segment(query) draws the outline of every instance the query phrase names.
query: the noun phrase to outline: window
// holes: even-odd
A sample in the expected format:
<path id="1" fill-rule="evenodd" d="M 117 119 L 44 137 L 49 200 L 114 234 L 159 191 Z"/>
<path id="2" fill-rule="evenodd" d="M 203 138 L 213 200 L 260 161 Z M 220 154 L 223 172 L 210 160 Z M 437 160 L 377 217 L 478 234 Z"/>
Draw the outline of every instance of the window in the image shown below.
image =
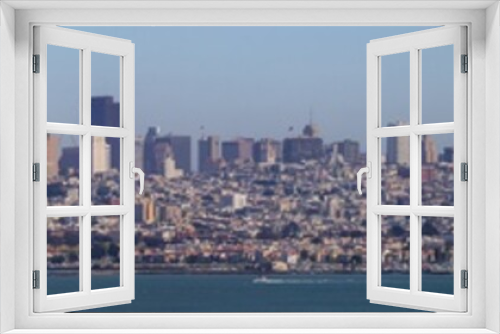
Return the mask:
<path id="1" fill-rule="evenodd" d="M 162 137 L 157 128 L 150 128 L 142 147 L 135 155 L 144 157 L 143 165 L 147 167 L 147 194 L 144 199 L 136 198 L 136 221 L 139 225 L 134 238 L 138 244 L 135 253 L 140 269 L 159 270 L 165 258 L 177 258 L 178 264 L 188 267 L 174 266 L 175 262 L 167 262 L 164 270 L 188 270 L 178 293 L 198 290 L 199 298 L 190 297 L 189 302 L 194 305 L 205 299 L 213 300 L 205 289 L 217 289 L 217 279 L 200 276 L 198 281 L 193 273 L 218 273 L 213 270 L 242 272 L 241 265 L 248 271 L 260 272 L 263 277 L 237 279 L 228 275 L 218 283 L 230 287 L 245 283 L 255 287 L 256 293 L 262 294 L 261 300 L 276 304 L 268 309 L 283 311 L 265 284 L 279 284 L 293 284 L 305 294 L 331 288 L 333 284 L 347 284 L 332 277 L 268 277 L 273 273 L 324 273 L 341 266 L 344 273 L 349 270 L 362 274 L 350 277 L 352 289 L 363 290 L 358 284 L 366 280 L 363 274 L 365 252 L 364 199 L 353 200 L 350 194 L 340 195 L 328 192 L 326 187 L 341 188 L 343 183 L 349 187 L 351 178 L 339 175 L 336 169 L 351 170 L 364 163 L 357 143 L 346 141 L 330 144 L 333 128 L 327 124 L 320 128 L 310 119 L 301 136 L 290 132 L 281 139 L 276 131 L 267 131 L 266 136 L 272 141 L 274 156 L 262 162 L 251 152 L 261 144 L 253 142 L 251 119 L 247 123 L 247 133 L 239 132 L 239 136 L 251 135 L 237 140 L 224 139 L 220 144 L 218 134 L 204 139 L 204 127 L 197 148 L 199 167 L 194 173 L 189 166 L 191 159 L 191 138 L 195 133 L 182 137 L 171 135 Z M 78 268 L 83 274 L 81 281 L 85 283 L 87 268 L 83 260 L 87 251 L 85 241 L 75 242 L 80 234 L 85 235 L 84 217 L 55 216 L 48 220 L 50 241 L 46 244 L 50 252 L 49 267 L 66 272 L 63 278 L 47 275 L 48 285 L 55 287 L 48 294 L 85 292 L 85 285 L 78 286 Z M 380 285 L 392 291 L 399 287 L 411 292 L 410 282 L 415 274 L 410 268 L 412 263 L 411 247 L 418 244 L 410 241 L 415 234 L 409 231 L 414 224 L 409 214 L 383 212 L 379 214 L 380 224 Z M 128 244 L 120 237 L 123 228 L 122 217 L 110 211 L 100 216 L 90 215 L 91 232 L 90 253 L 91 290 L 100 293 L 120 288 L 120 271 L 123 266 L 121 248 Z M 380 128 L 401 131 L 415 111 L 410 102 L 411 60 L 413 56 L 410 51 L 390 55 L 380 55 L 382 88 L 380 119 L 391 127 Z M 103 206 L 112 206 L 128 199 L 122 190 L 122 167 L 120 161 L 121 139 L 108 137 L 101 131 L 98 136 L 92 136 L 90 163 L 91 170 L 90 205 L 95 210 L 101 210 Z M 112 131 L 121 124 L 120 109 L 120 64 L 118 56 L 98 54 L 94 49 L 91 53 L 91 129 L 106 126 L 108 131 Z M 398 137 L 385 136 L 381 140 L 381 149 L 386 158 L 381 170 L 381 205 L 411 206 L 410 199 L 418 187 L 410 187 L 412 153 L 409 133 Z M 51 204 L 57 206 L 48 210 L 61 210 L 61 206 L 78 204 L 79 196 L 58 196 L 59 193 L 71 191 L 85 199 L 79 192 L 79 170 L 85 171 L 71 155 L 79 156 L 79 145 L 63 143 L 71 140 L 62 136 L 74 137 L 73 142 L 78 144 L 78 136 L 48 133 L 48 147 L 47 174 L 49 178 Z M 426 230 L 436 230 L 423 246 L 422 252 L 439 252 L 438 256 L 431 254 L 421 262 L 424 270 L 449 274 L 453 269 L 453 219 L 432 219 L 426 216 L 422 221 Z M 436 144 L 439 131 L 427 132 L 421 134 L 421 162 L 430 175 L 441 178 L 453 170 L 453 163 L 439 158 Z M 229 31 L 250 36 L 252 30 L 283 37 L 306 31 L 338 31 L 340 28 L 286 28 L 183 28 L 190 34 L 197 32 L 209 40 L 211 34 L 224 36 Z M 419 274 L 417 279 L 430 281 L 424 288 L 453 294 L 453 288 L 441 289 L 451 280 L 445 275 L 439 277 Z M 62 55 L 62 59 L 78 64 L 79 50 L 74 50 L 72 59 L 60 45 L 58 50 L 48 54 L 47 59 L 56 69 L 69 66 L 62 61 L 51 58 Z M 453 69 L 453 47 L 450 52 L 432 57 L 423 56 L 429 49 L 421 50 L 424 65 L 437 61 L 444 63 L 444 68 Z M 157 280 L 140 276 L 140 292 L 147 281 L 158 286 L 164 285 L 166 290 L 179 283 L 169 277 Z M 427 113 L 450 115 L 453 110 L 453 98 L 450 103 L 439 106 L 444 110 L 438 111 L 434 105 L 425 105 Z M 360 236 L 351 238 L 357 247 L 340 251 L 334 246 L 355 233 Z M 266 199 L 291 202 L 294 209 L 271 209 Z M 453 205 L 453 177 L 446 182 L 439 196 L 451 199 Z M 342 179 L 340 183 L 329 181 L 324 176 L 321 181 L 306 182 L 323 169 L 332 178 Z M 62 156 L 60 160 L 68 162 L 63 171 L 56 171 L 59 146 L 64 146 L 67 157 Z M 438 89 L 439 92 L 448 92 L 450 85 L 453 90 L 453 71 L 444 75 L 448 82 L 448 87 Z M 162 110 L 144 112 L 145 119 L 161 118 Z M 241 223 L 252 226 L 257 233 L 255 238 L 245 234 L 252 230 L 238 227 Z M 53 118 L 66 116 L 59 107 L 50 109 Z M 245 262 L 238 258 L 249 254 L 258 257 L 259 261 Z M 254 247 L 254 253 L 239 253 L 237 247 Z M 164 309 L 175 310 L 190 310 L 183 305 L 170 305 Z M 309 311 L 307 298 L 302 298 L 301 310 Z M 404 95 L 398 103 L 397 94 L 389 89 L 401 89 Z M 71 72 L 57 73 L 60 84 Z M 258 304 L 241 309 L 267 310 Z M 175 112 L 164 112 L 165 116 L 177 120 Z M 57 234 L 75 241 L 58 241 Z M 223 117 L 218 122 L 229 125 L 232 121 Z M 372 282 L 367 280 L 368 294 L 372 293 Z M 238 295 L 236 291 L 225 296 L 230 300 Z M 421 196 L 432 205 L 434 198 L 427 196 Z M 183 172 L 167 167 L 169 161 Z M 235 195 L 232 185 L 237 183 L 241 184 Z M 308 145 L 305 150 L 292 146 L 297 144 Z M 208 165 L 203 155 L 210 156 L 212 165 Z M 444 132 L 450 131 L 450 123 L 445 123 Z M 438 194 L 438 189 L 430 189 L 429 195 Z M 176 189 L 187 189 L 188 193 L 176 193 Z M 177 132 L 178 128 L 172 126 L 166 130 Z M 153 246 L 163 243 L 167 237 L 164 248 Z M 239 182 L 245 177 L 249 186 Z M 348 214 L 342 206 L 352 207 Z M 61 101 L 73 101 L 56 95 Z M 129 308 L 129 311 L 148 309 L 143 308 Z M 214 110 L 211 118 L 218 119 L 217 114 Z M 350 234 L 341 233 L 348 226 Z M 315 98 L 312 102 L 321 103 L 321 98 Z M 61 185 L 73 181 L 75 186 Z M 270 78 L 273 71 L 270 67 L 267 74 Z M 330 205 L 328 210 L 320 209 L 324 205 Z M 197 204 L 197 198 L 202 198 L 202 205 Z M 329 309 L 325 307 L 316 309 L 324 312 Z M 49 77 L 53 67 L 47 67 Z M 75 277 L 69 278 L 67 273 L 74 273 Z M 380 42 L 372 41 L 369 48 Z M 182 158 L 188 162 L 181 167 Z M 253 77 L 241 75 L 247 79 L 251 81 Z M 61 123 L 66 129 L 72 125 Z M 453 145 L 453 137 L 446 143 Z M 298 303 L 290 298 L 289 304 Z M 76 72 L 76 82 L 78 88 L 78 72 Z M 403 82 L 390 83 L 390 79 Z M 401 275 L 388 275 L 391 271 Z M 393 303 L 401 307 L 406 303 Z M 226 53 L 221 56 L 229 57 L 231 53 Z M 214 309 L 221 309 L 215 302 Z M 360 31 L 367 28 L 351 28 Z M 239 66 L 245 66 L 245 62 L 239 62 Z M 359 213 L 351 211 L 358 207 Z M 403 37 L 394 37 L 400 42 Z M 85 167 L 85 156 L 81 161 Z M 219 189 L 223 193 L 219 200 Z M 201 93 L 194 91 L 190 96 Z M 366 258 L 373 256 L 369 251 Z M 281 287 L 282 295 L 287 292 Z M 426 102 L 429 97 L 423 93 Z M 228 225 L 222 229 L 216 226 Z M 227 131 L 223 126 L 219 131 Z M 381 309 L 373 306 L 373 310 Z M 402 56 L 400 60 L 393 59 Z"/>
<path id="2" fill-rule="evenodd" d="M 78 32 L 60 28 L 35 27 L 34 67 L 35 77 L 34 88 L 35 94 L 34 177 L 36 182 L 34 186 L 35 223 L 34 284 L 34 312 L 67 311 L 130 302 L 134 297 L 134 132 L 134 45 L 129 41 Z M 113 80 L 121 103 L 110 109 L 108 113 L 98 113 L 91 103 L 91 81 L 96 85 L 105 80 L 91 66 L 104 58 L 114 65 L 115 75 Z M 97 284 L 92 267 L 93 254 L 102 251 L 98 239 L 104 237 L 115 240 L 115 248 L 105 250 L 114 254 L 117 260 L 109 264 L 109 270 L 114 273 L 105 284 Z M 118 187 L 102 190 L 117 193 L 117 201 L 99 202 L 93 198 L 101 189 L 94 189 L 93 178 L 114 178 Z M 47 273 L 54 265 L 63 262 L 76 278 L 62 290 L 54 284 Z M 65 91 L 54 90 L 53 73 L 62 70 Z M 67 111 L 60 119 L 53 106 L 63 100 L 69 101 L 64 107 Z M 61 231 L 72 240 L 66 244 L 57 246 Z M 70 99 L 62 99 L 63 94 L 71 95 Z M 57 178 L 61 174 L 66 176 L 62 179 Z"/>
<path id="3" fill-rule="evenodd" d="M 367 46 L 368 75 L 367 160 L 371 173 L 368 180 L 367 201 L 367 226 L 368 230 L 367 263 L 367 295 L 372 302 L 390 305 L 405 305 L 428 310 L 466 311 L 466 290 L 461 285 L 462 271 L 467 270 L 466 253 L 466 183 L 461 180 L 461 163 L 467 163 L 466 138 L 466 74 L 461 61 L 466 54 L 465 27 L 446 27 L 373 41 Z M 384 121 L 384 107 L 400 96 L 384 94 L 384 85 L 387 84 L 384 69 L 393 57 L 404 55 L 408 74 L 405 86 L 408 90 L 406 102 L 401 104 L 401 118 Z M 430 288 L 423 273 L 427 268 L 421 264 L 430 257 L 453 268 L 453 281 L 437 289 Z M 404 284 L 395 285 L 385 273 L 385 260 L 394 256 L 402 268 L 409 268 L 409 274 Z M 446 69 L 450 72 L 447 93 L 444 89 L 442 95 L 433 96 L 432 83 L 428 77 Z M 409 249 L 392 249 L 386 245 L 398 232 L 397 227 L 405 232 L 398 233 L 409 240 Z M 393 190 L 386 181 L 390 173 L 409 174 L 408 183 L 401 183 Z M 449 155 L 439 161 L 435 143 L 448 146 Z M 445 119 L 436 119 L 432 112 L 436 108 L 445 108 Z M 445 62 L 435 65 L 436 53 L 446 53 Z M 452 248 L 448 257 L 438 253 L 439 249 Z M 398 196 L 404 198 L 409 197 L 409 202 L 398 200 Z M 453 189 L 452 196 L 446 189 Z"/>
<path id="4" fill-rule="evenodd" d="M 498 331 L 498 241 L 497 228 L 498 176 L 496 172 L 498 155 L 497 102 L 498 73 L 498 5 L 491 2 L 437 2 L 432 4 L 400 2 L 397 9 L 387 9 L 387 3 L 374 2 L 364 9 L 355 4 L 347 10 L 338 7 L 352 6 L 344 2 L 321 4 L 321 9 L 313 9 L 314 4 L 307 4 L 308 10 L 294 8 L 288 4 L 256 4 L 249 10 L 230 8 L 212 9 L 223 5 L 210 3 L 211 9 L 179 9 L 170 3 L 157 4 L 169 9 L 137 9 L 148 5 L 136 2 L 134 9 L 125 9 L 123 4 L 99 3 L 99 6 L 113 6 L 113 10 L 104 10 L 91 4 L 92 9 L 73 9 L 73 5 L 63 1 L 57 4 L 58 8 L 44 2 L 22 3 L 12 1 L 2 4 L 2 41 L 1 111 L 2 115 L 1 130 L 2 184 L 12 186 L 2 189 L 1 215 L 13 218 L 1 221 L 2 257 L 1 279 L 8 287 L 15 286 L 15 292 L 3 289 L 1 296 L 3 302 L 16 307 L 7 311 L 12 320 L 1 322 L 9 329 L 48 329 L 63 328 L 69 331 L 79 328 L 98 333 L 97 328 L 141 328 L 141 332 L 146 328 L 225 328 L 233 330 L 245 327 L 258 328 L 361 328 L 369 333 L 371 328 L 397 328 L 404 332 L 406 328 L 418 328 L 423 332 L 428 332 L 430 328 L 450 328 L 470 332 Z M 469 194 L 474 196 L 469 200 L 468 249 L 469 288 L 467 313 L 382 315 L 347 314 L 306 316 L 301 314 L 285 315 L 189 315 L 152 315 L 33 314 L 31 278 L 33 248 L 31 243 L 33 218 L 29 209 L 33 198 L 31 176 L 32 156 L 31 125 L 32 105 L 31 44 L 32 30 L 30 26 L 35 22 L 39 24 L 110 25 L 133 24 L 156 25 L 225 25 L 229 24 L 256 25 L 301 25 L 311 23 L 322 25 L 354 24 L 421 25 L 452 24 L 463 21 L 468 27 L 468 40 L 469 61 L 468 123 L 469 169 Z M 16 191 L 15 200 L 9 201 L 13 186 Z M 11 261 L 8 257 L 13 248 L 15 253 Z M 9 134 L 16 138 L 13 146 Z M 14 109 L 17 117 L 11 117 Z"/>

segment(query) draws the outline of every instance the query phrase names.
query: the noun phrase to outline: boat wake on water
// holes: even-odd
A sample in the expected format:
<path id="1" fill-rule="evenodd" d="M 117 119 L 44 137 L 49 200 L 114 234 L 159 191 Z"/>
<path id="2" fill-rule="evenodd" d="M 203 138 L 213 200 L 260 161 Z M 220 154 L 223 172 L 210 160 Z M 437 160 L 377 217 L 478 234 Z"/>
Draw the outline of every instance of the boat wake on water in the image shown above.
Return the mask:
<path id="1" fill-rule="evenodd" d="M 331 284 L 335 282 L 334 280 L 325 278 L 271 278 L 264 276 L 253 278 L 252 283 L 255 284 L 311 284 Z"/>

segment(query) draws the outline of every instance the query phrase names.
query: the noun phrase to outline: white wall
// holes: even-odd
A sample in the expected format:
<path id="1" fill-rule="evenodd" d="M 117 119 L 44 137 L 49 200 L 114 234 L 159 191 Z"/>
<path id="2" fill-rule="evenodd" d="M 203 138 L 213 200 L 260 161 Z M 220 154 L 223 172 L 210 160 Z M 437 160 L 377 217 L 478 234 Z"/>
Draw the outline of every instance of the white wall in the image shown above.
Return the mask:
<path id="1" fill-rule="evenodd" d="M 15 152 L 12 145 L 15 134 L 14 89 L 15 59 L 14 55 L 15 45 L 15 11 L 9 6 L 4 3 L 0 3 L 0 121 L 0 242 L 4 245 L 10 245 L 6 248 L 14 250 L 14 200 L 15 180 L 14 176 L 15 168 Z M 14 290 L 14 260 L 13 252 L 0 252 L 0 300 L 0 334 L 14 328 Z"/>
<path id="2" fill-rule="evenodd" d="M 495 3 L 487 9 L 486 16 L 486 88 L 486 136 L 488 140 L 485 144 L 486 172 L 487 178 L 486 189 L 486 217 L 494 224 L 486 224 L 486 259 L 489 254 L 500 254 L 500 245 L 498 241 L 500 236 L 500 170 L 500 133 L 499 129 L 500 121 L 500 25 L 499 3 Z M 489 288 L 486 294 L 486 328 L 498 333 L 500 329 L 500 325 L 498 315 L 500 311 L 498 301 L 500 297 L 500 264 L 493 265 L 487 264 L 486 269 L 485 280 Z"/>

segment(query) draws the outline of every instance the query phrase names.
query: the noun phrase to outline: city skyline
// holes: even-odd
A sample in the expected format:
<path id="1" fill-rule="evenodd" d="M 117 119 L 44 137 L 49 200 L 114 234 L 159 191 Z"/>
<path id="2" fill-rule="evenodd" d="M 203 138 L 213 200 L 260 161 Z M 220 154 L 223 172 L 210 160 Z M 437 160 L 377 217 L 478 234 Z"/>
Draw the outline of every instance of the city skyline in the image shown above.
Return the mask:
<path id="1" fill-rule="evenodd" d="M 226 138 L 244 137 L 281 139 L 301 132 L 303 125 L 308 122 L 312 111 L 314 122 L 322 125 L 322 135 L 327 143 L 349 138 L 359 141 L 363 151 L 366 140 L 366 45 L 370 40 L 430 28 L 426 27 L 72 27 L 70 28 L 129 39 L 136 44 L 136 132 L 142 136 L 151 124 L 158 125 L 164 132 L 200 138 L 202 132 Z M 60 94 L 49 102 L 50 109 L 61 118 L 68 117 L 65 107 L 71 104 L 66 100 L 77 97 L 76 83 L 67 82 L 68 67 L 75 67 L 78 61 L 53 51 L 49 56 L 49 87 L 54 86 Z M 385 91 L 393 97 L 383 113 L 393 121 L 408 118 L 400 110 L 407 110 L 407 85 L 400 84 L 406 70 L 405 59 L 396 57 L 384 71 Z M 92 95 L 112 95 L 117 101 L 119 88 L 116 82 L 118 64 L 107 56 L 93 54 Z M 449 112 L 449 101 L 453 96 L 448 86 L 447 68 L 432 68 L 433 78 L 425 87 L 434 102 L 428 121 L 438 121 Z M 445 59 L 445 53 L 435 55 L 437 60 Z M 207 45 L 211 45 L 210 52 L 206 52 Z M 155 59 L 162 59 L 160 67 Z M 446 104 L 436 96 L 444 97 Z M 437 143 L 441 147 L 450 143 Z M 157 40 L 163 41 L 159 46 Z"/>
<path id="2" fill-rule="evenodd" d="M 163 175 L 168 179 L 182 177 L 193 172 L 208 173 L 216 172 L 232 165 L 241 165 L 249 162 L 270 164 L 281 163 L 301 163 L 305 161 L 320 161 L 330 154 L 336 161 L 340 154 L 344 162 L 354 165 L 363 165 L 366 153 L 361 151 L 359 142 L 350 138 L 330 143 L 324 141 L 321 135 L 319 126 L 311 120 L 303 127 L 301 135 L 292 135 L 281 140 L 273 138 L 255 138 L 241 137 L 221 140 L 220 136 L 204 135 L 197 140 L 187 135 L 162 134 L 158 126 L 150 126 L 145 137 L 135 136 L 135 165 L 144 170 L 147 175 Z M 60 136 L 47 134 L 47 156 L 48 170 L 46 175 L 50 178 L 56 176 L 60 170 L 65 171 L 79 169 L 79 147 L 76 143 L 74 136 Z M 92 137 L 92 170 L 100 172 L 119 168 L 120 150 L 120 141 L 114 138 Z M 410 157 L 409 137 L 391 137 L 382 139 L 381 152 L 387 164 L 396 164 L 409 167 Z M 119 123 L 119 104 L 114 101 L 112 97 L 92 97 L 92 123 L 101 126 L 113 126 Z M 434 136 L 422 136 L 422 164 L 431 164 L 439 162 L 453 162 L 453 147 L 445 147 L 438 149 Z M 400 126 L 406 123 L 398 121 L 387 126 Z M 447 137 L 453 136 L 447 133 Z"/>

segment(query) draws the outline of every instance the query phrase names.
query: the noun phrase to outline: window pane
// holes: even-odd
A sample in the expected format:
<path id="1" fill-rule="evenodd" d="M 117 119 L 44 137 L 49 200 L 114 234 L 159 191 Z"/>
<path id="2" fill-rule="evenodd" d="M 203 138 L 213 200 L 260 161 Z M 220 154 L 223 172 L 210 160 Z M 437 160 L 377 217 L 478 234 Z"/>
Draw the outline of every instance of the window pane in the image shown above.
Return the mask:
<path id="1" fill-rule="evenodd" d="M 91 141 L 92 143 L 92 152 L 91 156 L 92 162 L 92 205 L 120 205 L 120 165 L 121 139 L 117 138 L 100 137 L 94 136 Z"/>
<path id="2" fill-rule="evenodd" d="M 75 135 L 47 134 L 47 206 L 59 206 L 57 205 L 71 206 L 80 204 L 79 185 L 80 137 Z"/>
<path id="3" fill-rule="evenodd" d="M 421 79 L 421 84 L 422 90 L 421 94 L 422 106 L 422 123 L 429 123 L 450 122 L 454 122 L 454 81 L 453 68 L 454 64 L 453 53 L 453 45 L 452 45 L 421 50 L 421 62 L 422 66 Z"/>
<path id="4" fill-rule="evenodd" d="M 441 134 L 439 135 L 429 135 L 421 136 L 422 158 L 421 173 L 422 193 L 421 205 L 454 206 L 454 169 L 453 144 L 454 134 Z"/>
<path id="5" fill-rule="evenodd" d="M 380 126 L 384 127 L 389 126 L 409 124 L 410 102 L 410 79 L 409 52 L 384 56 L 381 57 L 381 122 Z"/>
<path id="6" fill-rule="evenodd" d="M 92 274 L 91 289 L 97 289 L 120 287 L 120 262 L 121 216 L 94 216 L 92 219 L 91 246 Z"/>
<path id="7" fill-rule="evenodd" d="M 381 286 L 404 289 L 409 289 L 410 279 L 409 273 L 410 257 L 410 219 L 406 216 L 380 216 L 381 232 Z"/>
<path id="8" fill-rule="evenodd" d="M 381 205 L 409 205 L 410 191 L 410 170 L 409 166 L 410 158 L 410 144 L 408 135 L 400 137 L 394 137 L 382 138 L 381 147 L 382 151 L 381 164 Z"/>
<path id="9" fill-rule="evenodd" d="M 92 97 L 91 106 L 91 124 L 99 126 L 120 127 L 120 57 L 116 56 L 92 52 L 91 60 L 92 66 L 91 93 Z"/>
<path id="10" fill-rule="evenodd" d="M 450 294 L 454 294 L 453 280 L 454 278 L 453 273 L 454 233 L 454 219 L 447 217 L 421 217 L 422 227 L 422 291 Z"/>
<path id="11" fill-rule="evenodd" d="M 80 120 L 80 50 L 57 46 L 49 45 L 47 47 L 47 121 L 50 122 L 78 124 Z"/>
<path id="12" fill-rule="evenodd" d="M 62 218 L 47 218 L 47 294 L 56 294 L 74 292 L 80 291 L 79 282 L 80 224 L 80 217 L 66 217 Z"/>

